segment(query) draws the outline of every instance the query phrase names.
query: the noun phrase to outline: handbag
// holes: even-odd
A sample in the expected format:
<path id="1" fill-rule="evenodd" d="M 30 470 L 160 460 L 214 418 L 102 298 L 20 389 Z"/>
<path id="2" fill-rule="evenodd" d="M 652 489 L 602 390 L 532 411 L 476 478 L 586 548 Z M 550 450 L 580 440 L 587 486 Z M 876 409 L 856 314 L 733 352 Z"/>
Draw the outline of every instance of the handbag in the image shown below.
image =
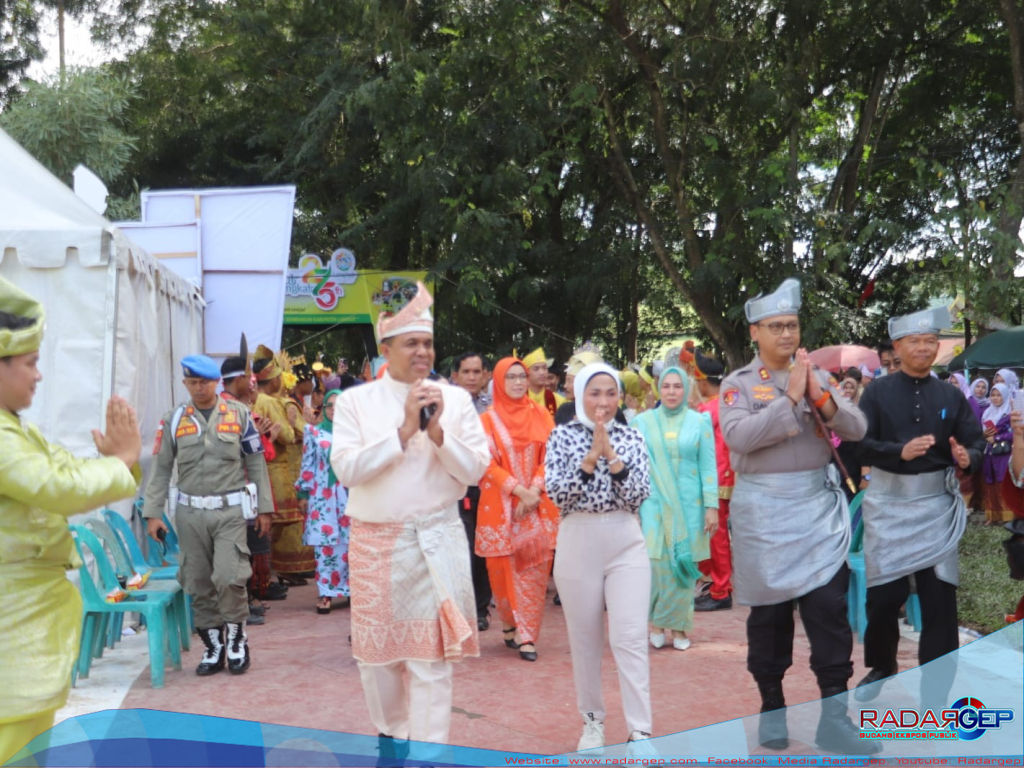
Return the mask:
<path id="1" fill-rule="evenodd" d="M 1008 440 L 997 440 L 992 443 L 990 454 L 994 456 L 998 456 L 1010 454 L 1012 451 L 1012 443 Z"/>

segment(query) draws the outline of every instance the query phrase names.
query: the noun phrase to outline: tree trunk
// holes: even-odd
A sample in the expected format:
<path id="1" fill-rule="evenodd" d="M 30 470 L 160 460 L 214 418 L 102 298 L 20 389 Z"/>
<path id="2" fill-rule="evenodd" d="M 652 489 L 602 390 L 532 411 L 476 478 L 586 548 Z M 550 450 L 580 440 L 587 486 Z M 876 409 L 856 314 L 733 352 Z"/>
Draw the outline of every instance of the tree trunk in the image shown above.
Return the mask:
<path id="1" fill-rule="evenodd" d="M 59 51 L 59 77 L 62 85 L 65 80 L 65 12 L 63 0 L 59 0 L 57 9 L 58 23 Z"/>
<path id="2" fill-rule="evenodd" d="M 1024 209 L 1024 52 L 1018 8 L 1016 0 L 1000 0 L 1000 11 L 1008 32 L 1010 61 L 1012 74 L 1014 111 L 1022 152 L 1015 171 L 1009 183 L 1009 188 L 1001 202 L 1001 208 L 997 223 L 997 229 L 1004 239 L 997 247 L 994 265 L 994 277 L 1000 280 L 1012 280 L 1017 253 L 1020 249 L 1020 230 Z"/>

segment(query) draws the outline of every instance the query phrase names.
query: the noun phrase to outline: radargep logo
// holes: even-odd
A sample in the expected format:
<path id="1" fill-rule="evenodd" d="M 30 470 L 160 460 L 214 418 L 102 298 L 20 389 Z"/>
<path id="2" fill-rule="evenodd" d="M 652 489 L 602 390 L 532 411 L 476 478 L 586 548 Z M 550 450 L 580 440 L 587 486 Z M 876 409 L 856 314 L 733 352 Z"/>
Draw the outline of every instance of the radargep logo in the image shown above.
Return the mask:
<path id="1" fill-rule="evenodd" d="M 957 700 L 947 708 L 942 710 L 889 709 L 885 710 L 865 709 L 860 711 L 861 739 L 926 739 L 945 740 L 956 739 L 968 741 L 980 738 L 986 731 L 999 728 L 1005 723 L 1013 721 L 1015 714 L 1012 708 L 988 708 L 978 698 L 964 697 Z"/>

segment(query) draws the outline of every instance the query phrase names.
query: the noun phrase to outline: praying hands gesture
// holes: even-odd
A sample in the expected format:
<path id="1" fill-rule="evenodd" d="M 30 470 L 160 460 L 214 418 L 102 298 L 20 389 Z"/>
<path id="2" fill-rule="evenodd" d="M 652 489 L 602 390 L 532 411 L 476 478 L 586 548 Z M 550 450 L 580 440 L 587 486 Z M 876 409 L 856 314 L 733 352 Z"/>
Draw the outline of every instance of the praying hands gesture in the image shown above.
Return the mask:
<path id="1" fill-rule="evenodd" d="M 611 443 L 605 421 L 610 417 L 606 408 L 599 408 L 596 414 L 596 419 L 592 447 L 581 463 L 581 468 L 590 475 L 594 472 L 598 460 L 603 456 L 606 460 L 612 473 L 621 471 L 621 461 Z"/>

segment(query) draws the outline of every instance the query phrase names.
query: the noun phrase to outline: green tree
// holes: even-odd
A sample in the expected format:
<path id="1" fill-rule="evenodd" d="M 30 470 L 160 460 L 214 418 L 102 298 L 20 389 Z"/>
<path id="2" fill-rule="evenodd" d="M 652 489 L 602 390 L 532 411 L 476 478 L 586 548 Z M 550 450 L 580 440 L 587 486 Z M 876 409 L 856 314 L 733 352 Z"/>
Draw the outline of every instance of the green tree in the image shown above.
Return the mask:
<path id="1" fill-rule="evenodd" d="M 10 104 L 20 91 L 18 84 L 31 62 L 41 60 L 44 53 L 39 41 L 39 17 L 38 10 L 30 0 L 0 0 L 0 110 Z"/>
<path id="2" fill-rule="evenodd" d="M 124 172 L 135 145 L 135 139 L 127 131 L 127 109 L 134 92 L 133 86 L 123 77 L 113 75 L 102 69 L 70 69 L 63 81 L 58 74 L 43 82 L 27 81 L 23 83 L 24 95 L 0 116 L 0 126 L 59 178 L 70 184 L 72 172 L 79 163 L 86 165 L 108 184 L 117 180 Z"/>

